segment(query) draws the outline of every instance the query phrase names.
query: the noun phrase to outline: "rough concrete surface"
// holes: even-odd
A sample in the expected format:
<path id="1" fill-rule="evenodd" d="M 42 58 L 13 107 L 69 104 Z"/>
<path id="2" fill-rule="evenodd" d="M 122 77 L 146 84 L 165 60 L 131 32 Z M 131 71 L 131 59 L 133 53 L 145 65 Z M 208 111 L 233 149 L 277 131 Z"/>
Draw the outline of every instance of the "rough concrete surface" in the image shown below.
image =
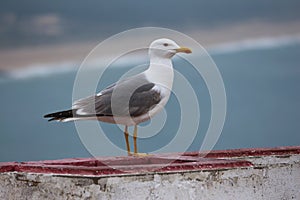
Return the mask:
<path id="1" fill-rule="evenodd" d="M 0 173 L 0 199 L 7 199 L 11 200 L 24 199 L 32 200 L 53 199 L 72 199 L 76 200 L 111 199 L 182 199 L 229 200 L 235 199 L 252 200 L 268 199 L 277 200 L 300 199 L 300 154 L 296 155 L 287 155 L 279 156 L 273 155 L 257 157 L 240 157 L 235 159 L 245 159 L 255 164 L 251 167 L 229 168 L 219 169 L 187 171 L 166 173 L 164 172 L 154 172 L 124 175 L 110 175 L 96 176 L 45 174 L 17 172 L 8 172 Z"/>

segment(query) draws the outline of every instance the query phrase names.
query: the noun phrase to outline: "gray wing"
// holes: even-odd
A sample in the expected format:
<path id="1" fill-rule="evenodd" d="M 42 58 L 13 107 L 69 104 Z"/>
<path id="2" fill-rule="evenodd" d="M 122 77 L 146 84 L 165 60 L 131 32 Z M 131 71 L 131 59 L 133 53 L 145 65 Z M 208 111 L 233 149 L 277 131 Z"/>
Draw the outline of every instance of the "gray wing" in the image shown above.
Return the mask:
<path id="1" fill-rule="evenodd" d="M 143 74 L 142 74 L 120 81 L 108 87 L 102 91 L 97 95 L 90 96 L 86 98 L 74 102 L 72 109 L 76 111 L 76 114 L 82 117 L 99 116 L 128 116 L 128 113 L 133 117 L 139 116 L 145 114 L 159 103 L 161 99 L 161 95 L 159 91 L 154 88 L 155 84 L 148 81 Z M 112 110 L 112 105 L 114 106 Z"/>
<path id="2" fill-rule="evenodd" d="M 130 99 L 129 104 L 130 115 L 134 117 L 142 115 L 148 112 L 160 102 L 161 98 L 161 94 L 157 90 L 153 89 L 155 85 L 154 83 L 147 83 L 138 88 L 133 94 Z"/>

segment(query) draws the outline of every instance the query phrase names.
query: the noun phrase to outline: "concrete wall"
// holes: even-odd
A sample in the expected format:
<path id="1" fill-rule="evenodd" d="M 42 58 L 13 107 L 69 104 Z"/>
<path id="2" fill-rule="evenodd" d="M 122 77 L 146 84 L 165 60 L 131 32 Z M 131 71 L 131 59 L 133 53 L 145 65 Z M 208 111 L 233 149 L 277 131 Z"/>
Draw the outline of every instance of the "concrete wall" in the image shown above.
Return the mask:
<path id="1" fill-rule="evenodd" d="M 4 172 L 0 174 L 0 199 L 31 199 L 35 200 L 46 199 L 169 199 L 203 199 L 207 200 L 258 199 L 277 200 L 300 199 L 300 154 L 285 154 L 283 155 L 252 156 L 229 158 L 234 159 L 248 160 L 254 164 L 250 167 L 239 167 L 197 170 L 187 170 L 168 172 L 151 172 L 134 174 L 104 175 L 99 176 L 81 175 L 45 174 L 40 173 L 18 172 Z"/>

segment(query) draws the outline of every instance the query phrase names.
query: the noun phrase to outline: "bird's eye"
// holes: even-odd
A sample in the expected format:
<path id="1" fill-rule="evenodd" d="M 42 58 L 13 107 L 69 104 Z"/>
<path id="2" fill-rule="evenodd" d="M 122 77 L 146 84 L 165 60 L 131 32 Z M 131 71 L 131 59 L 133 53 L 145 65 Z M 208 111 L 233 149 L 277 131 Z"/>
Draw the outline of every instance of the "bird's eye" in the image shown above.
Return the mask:
<path id="1" fill-rule="evenodd" d="M 166 47 L 168 46 L 168 43 L 166 43 L 162 44 Z"/>

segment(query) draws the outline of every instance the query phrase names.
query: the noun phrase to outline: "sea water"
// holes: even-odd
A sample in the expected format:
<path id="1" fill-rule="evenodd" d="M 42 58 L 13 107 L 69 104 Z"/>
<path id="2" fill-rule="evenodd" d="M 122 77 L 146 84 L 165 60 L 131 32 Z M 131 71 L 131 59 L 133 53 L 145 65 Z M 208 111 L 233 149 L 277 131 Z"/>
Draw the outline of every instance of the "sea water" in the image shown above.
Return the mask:
<path id="1" fill-rule="evenodd" d="M 224 82 L 227 98 L 227 114 L 223 131 L 213 149 L 220 149 L 285 146 L 300 145 L 300 46 L 299 42 L 293 42 L 259 45 L 250 42 L 242 44 L 225 46 L 209 50 L 211 55 L 218 67 Z M 0 75 L 0 89 L 1 93 L 0 104 L 0 161 L 15 161 L 38 160 L 78 157 L 87 157 L 91 156 L 88 150 L 81 142 L 73 122 L 65 123 L 49 122 L 43 118 L 43 114 L 70 108 L 72 101 L 72 92 L 77 68 L 68 68 L 53 66 L 48 66 L 25 72 L 17 71 Z M 209 124 L 211 108 L 209 94 L 201 76 L 197 75 L 193 69 L 188 67 L 184 68 L 187 63 L 178 59 L 174 61 L 175 69 L 185 76 L 197 91 L 201 116 L 200 126 L 196 136 L 187 148 L 188 151 L 198 151 L 201 145 Z M 166 107 L 167 119 L 164 127 L 152 137 L 138 139 L 139 152 L 149 152 L 158 150 L 168 144 L 175 136 L 179 126 L 181 113 L 180 104 L 176 96 L 172 95 Z M 126 150 L 122 130 L 115 125 L 99 122 L 109 140 L 97 141 L 100 149 L 103 144 L 108 142 Z M 113 68 L 101 79 L 99 90 L 118 80 L 121 75 L 130 69 L 130 64 Z M 114 155 L 114 152 L 103 151 L 103 155 Z M 178 148 L 173 148 L 172 152 L 177 152 Z M 141 126 L 147 126 L 146 122 Z"/>

